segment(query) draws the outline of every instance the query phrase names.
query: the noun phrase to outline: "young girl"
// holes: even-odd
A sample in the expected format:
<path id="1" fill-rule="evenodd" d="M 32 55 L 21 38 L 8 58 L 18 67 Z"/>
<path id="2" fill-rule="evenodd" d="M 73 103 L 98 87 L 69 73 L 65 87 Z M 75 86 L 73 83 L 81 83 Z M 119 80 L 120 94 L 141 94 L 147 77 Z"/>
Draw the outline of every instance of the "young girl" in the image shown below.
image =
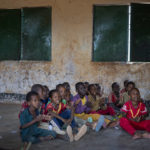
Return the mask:
<path id="1" fill-rule="evenodd" d="M 130 92 L 134 87 L 135 89 L 135 83 L 131 81 L 129 83 L 128 81 L 126 88 L 126 92 L 124 92 L 121 96 L 119 103 L 122 107 L 129 99 L 130 101 Z"/>
<path id="2" fill-rule="evenodd" d="M 53 121 L 55 117 L 55 120 L 56 124 L 61 128 L 64 126 L 62 125 L 67 125 L 67 130 L 66 130 L 71 142 L 74 140 L 76 141 L 80 139 L 84 134 L 85 136 L 85 134 L 87 130 L 87 126 L 85 125 L 82 126 L 79 130 L 77 134 L 75 135 L 72 134 L 72 129 L 76 129 L 77 127 L 77 125 L 74 119 L 74 112 L 72 108 L 72 110 L 66 109 L 66 104 L 62 103 L 59 98 L 59 94 L 57 90 L 51 90 L 49 94 L 51 101 L 47 106 L 47 110 L 50 115 L 54 117 L 53 119 Z"/>
<path id="3" fill-rule="evenodd" d="M 57 92 L 58 90 L 60 101 L 64 104 L 68 103 L 66 101 L 66 90 L 63 84 L 58 84 L 56 87 Z"/>
<path id="4" fill-rule="evenodd" d="M 28 104 L 28 108 L 24 109 L 24 110 L 20 115 L 20 121 L 21 127 L 20 125 L 22 141 L 26 144 L 28 142 L 34 143 L 38 142 L 42 140 L 48 139 L 52 139 L 56 137 L 56 133 L 53 131 L 46 130 L 44 129 L 38 128 L 39 122 L 44 119 L 48 120 L 52 120 L 50 119 L 52 118 L 44 115 L 39 115 L 39 110 L 38 112 L 39 104 L 40 102 L 39 97 L 37 93 L 32 91 L 33 92 L 29 92 L 26 97 L 26 100 Z"/>
<path id="5" fill-rule="evenodd" d="M 133 139 L 142 138 L 150 138 L 150 133 L 146 133 L 149 132 L 150 132 L 150 120 L 145 120 L 145 118 L 147 115 L 147 110 L 145 104 L 140 101 L 140 93 L 138 89 L 137 88 L 133 88 L 130 92 L 130 100 L 124 104 L 121 110 L 122 110 L 124 118 L 123 116 L 120 120 L 120 126 L 131 135 L 133 136 Z M 137 133 L 137 130 L 143 130 L 148 131 L 143 134 Z"/>
<path id="6" fill-rule="evenodd" d="M 120 111 L 120 103 L 119 105 L 120 97 L 120 88 L 117 82 L 114 82 L 112 85 L 112 93 L 109 95 L 108 100 L 109 104 L 113 104 L 113 106 L 115 110 L 116 111 Z"/>
<path id="7" fill-rule="evenodd" d="M 104 98 L 99 96 L 98 94 L 97 96 L 97 91 L 95 86 L 94 84 L 90 84 L 89 87 L 89 93 L 88 97 L 89 103 L 90 101 L 92 105 L 91 110 L 91 112 L 89 113 L 96 114 L 109 115 L 113 115 L 111 116 L 115 115 L 115 112 L 112 107 L 111 107 L 107 104 L 105 104 L 105 100 Z"/>
<path id="8" fill-rule="evenodd" d="M 64 82 L 63 85 L 65 89 L 66 93 L 65 92 L 65 97 L 66 101 L 69 101 L 73 99 L 73 95 L 71 93 L 71 88 L 69 83 L 68 82 Z"/>

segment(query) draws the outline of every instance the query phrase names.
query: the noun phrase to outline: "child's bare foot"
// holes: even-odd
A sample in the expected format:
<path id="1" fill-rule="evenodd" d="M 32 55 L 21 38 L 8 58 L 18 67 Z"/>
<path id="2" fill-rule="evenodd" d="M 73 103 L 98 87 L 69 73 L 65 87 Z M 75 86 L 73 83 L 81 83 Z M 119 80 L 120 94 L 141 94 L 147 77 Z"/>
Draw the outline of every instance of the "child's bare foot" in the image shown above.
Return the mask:
<path id="1" fill-rule="evenodd" d="M 142 134 L 143 139 L 144 138 L 150 138 L 150 133 L 146 133 L 148 132 Z"/>
<path id="2" fill-rule="evenodd" d="M 30 148 L 32 143 L 31 142 L 27 143 L 29 142 L 25 142 L 23 146 L 24 147 L 20 149 L 23 150 L 29 150 L 29 148 Z"/>
<path id="3" fill-rule="evenodd" d="M 92 125 L 92 129 L 95 130 L 97 125 L 97 122 L 94 122 Z"/>
<path id="4" fill-rule="evenodd" d="M 74 137 L 72 131 L 72 129 L 70 125 L 68 125 L 66 131 L 69 138 L 70 142 L 73 142 Z"/>
<path id="5" fill-rule="evenodd" d="M 142 135 L 139 133 L 135 133 L 133 137 L 134 141 L 136 139 L 142 138 Z"/>
<path id="6" fill-rule="evenodd" d="M 78 133 L 74 136 L 74 140 L 77 141 L 84 135 L 86 134 L 87 130 L 87 126 L 85 125 L 83 125 L 80 129 Z"/>

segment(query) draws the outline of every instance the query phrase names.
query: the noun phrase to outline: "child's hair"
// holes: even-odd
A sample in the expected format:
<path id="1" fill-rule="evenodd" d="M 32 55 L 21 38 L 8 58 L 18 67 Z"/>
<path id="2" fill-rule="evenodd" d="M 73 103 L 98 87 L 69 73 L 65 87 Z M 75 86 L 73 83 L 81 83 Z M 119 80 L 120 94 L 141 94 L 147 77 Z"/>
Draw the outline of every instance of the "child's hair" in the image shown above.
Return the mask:
<path id="1" fill-rule="evenodd" d="M 34 96 L 38 96 L 38 93 L 34 92 L 35 91 L 32 91 L 28 92 L 26 96 L 26 100 L 27 102 L 31 101 L 31 97 Z"/>
<path id="2" fill-rule="evenodd" d="M 84 86 L 84 83 L 82 82 L 77 82 L 75 85 L 76 91 L 78 91 L 79 86 L 82 85 Z"/>
<path id="3" fill-rule="evenodd" d="M 101 89 L 101 86 L 97 83 L 95 83 L 96 88 L 99 90 Z"/>
<path id="4" fill-rule="evenodd" d="M 40 89 L 44 90 L 42 85 L 40 84 L 35 84 L 31 87 L 31 91 L 37 92 L 37 94 Z"/>
<path id="5" fill-rule="evenodd" d="M 128 86 L 128 85 L 132 84 L 133 86 L 134 87 L 135 87 L 135 83 L 133 81 L 129 81 L 127 84 L 127 88 Z"/>
<path id="6" fill-rule="evenodd" d="M 59 92 L 55 89 L 54 89 L 49 92 L 49 96 L 51 99 L 54 93 L 58 93 Z"/>
<path id="7" fill-rule="evenodd" d="M 119 86 L 117 82 L 113 82 L 115 83 L 112 83 L 112 88 L 113 90 L 115 86 Z"/>
<path id="8" fill-rule="evenodd" d="M 131 96 L 132 91 L 135 90 L 137 91 L 140 96 L 140 92 L 138 88 L 133 88 L 132 90 L 131 88 L 130 94 Z"/>
<path id="9" fill-rule="evenodd" d="M 63 84 L 60 84 L 56 85 L 56 87 L 57 92 L 60 87 L 61 87 L 65 88 Z"/>
<path id="10" fill-rule="evenodd" d="M 49 91 L 49 89 L 47 85 L 43 85 L 43 87 Z"/>
<path id="11" fill-rule="evenodd" d="M 63 85 L 65 88 L 65 89 L 70 91 L 70 84 L 68 82 L 64 82 Z"/>
<path id="12" fill-rule="evenodd" d="M 82 83 L 85 85 L 89 86 L 89 82 L 85 81 L 87 82 Z"/>
<path id="13" fill-rule="evenodd" d="M 124 81 L 124 86 L 128 86 L 127 85 L 129 81 L 127 80 Z"/>

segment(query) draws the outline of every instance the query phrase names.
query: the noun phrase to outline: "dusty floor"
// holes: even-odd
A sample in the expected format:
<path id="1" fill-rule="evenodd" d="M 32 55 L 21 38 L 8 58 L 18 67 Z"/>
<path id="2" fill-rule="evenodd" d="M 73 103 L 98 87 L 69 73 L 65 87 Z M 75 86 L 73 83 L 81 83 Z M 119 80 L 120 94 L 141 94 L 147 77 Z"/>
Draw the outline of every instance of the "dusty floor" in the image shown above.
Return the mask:
<path id="1" fill-rule="evenodd" d="M 132 149 L 141 150 L 149 150 L 150 144 L 150 140 L 144 139 L 137 140 L 133 141 L 129 135 L 120 129 L 119 130 L 115 129 L 109 129 L 105 130 L 100 131 L 102 132 L 97 133 L 91 132 L 87 134 L 84 138 L 77 142 L 70 143 L 66 141 L 58 140 L 51 141 L 49 142 L 45 142 L 34 145 L 32 145 L 30 150 L 47 150 L 51 149 L 64 150 L 84 150 L 82 149 L 89 150 L 134 150 Z M 18 130 L 19 125 L 18 116 L 18 112 L 20 108 L 20 105 L 12 104 L 0 104 L 0 150 L 4 149 L 11 150 L 19 150 L 21 146 L 21 141 L 19 135 L 19 128 Z"/>

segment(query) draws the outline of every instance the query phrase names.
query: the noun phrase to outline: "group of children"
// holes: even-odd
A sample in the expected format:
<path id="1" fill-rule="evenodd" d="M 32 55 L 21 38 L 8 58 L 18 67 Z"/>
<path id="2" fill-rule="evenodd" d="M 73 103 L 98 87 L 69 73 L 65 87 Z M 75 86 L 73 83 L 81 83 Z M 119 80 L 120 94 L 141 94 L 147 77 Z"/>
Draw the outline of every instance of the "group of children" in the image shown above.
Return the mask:
<path id="1" fill-rule="evenodd" d="M 72 96 L 70 86 L 68 82 L 62 84 L 58 84 L 55 89 L 49 91 L 49 87 L 38 84 L 33 85 L 30 92 L 26 96 L 26 100 L 23 104 L 19 114 L 20 124 L 21 137 L 24 144 L 24 150 L 29 142 L 34 143 L 44 140 L 49 140 L 57 138 L 65 139 L 68 138 L 70 142 L 77 141 L 87 133 L 91 129 L 97 133 L 101 128 L 113 127 L 120 124 L 123 129 L 133 136 L 133 139 L 142 138 L 150 138 L 150 134 L 147 132 L 150 132 L 150 120 L 145 120 L 148 114 L 145 104 L 142 101 L 139 90 L 135 86 L 135 82 L 125 80 L 124 83 L 124 89 L 120 90 L 119 84 L 115 81 L 112 85 L 112 91 L 108 98 L 104 98 L 102 93 L 99 84 L 92 84 L 80 82 L 76 83 L 75 88 L 78 95 Z M 137 132 L 137 130 L 143 130 L 148 131 L 142 134 Z"/>

